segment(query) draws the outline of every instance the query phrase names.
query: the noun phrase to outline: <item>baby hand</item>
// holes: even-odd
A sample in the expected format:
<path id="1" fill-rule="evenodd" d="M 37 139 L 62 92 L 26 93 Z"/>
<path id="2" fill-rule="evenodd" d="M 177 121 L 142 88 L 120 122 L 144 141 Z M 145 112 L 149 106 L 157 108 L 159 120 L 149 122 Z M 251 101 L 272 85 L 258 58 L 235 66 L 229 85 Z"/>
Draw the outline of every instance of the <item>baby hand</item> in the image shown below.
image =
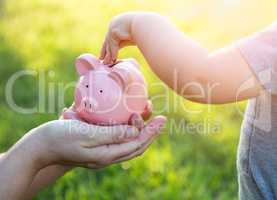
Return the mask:
<path id="1" fill-rule="evenodd" d="M 109 26 L 109 27 L 101 52 L 100 59 L 104 60 L 104 64 L 111 64 L 115 62 L 117 58 L 118 54 L 118 51 L 123 47 L 134 44 L 132 37 L 131 30 L 132 26 L 132 22 L 134 18 L 138 13 L 133 12 L 131 13 L 125 13 L 117 16 L 113 18 Z"/>

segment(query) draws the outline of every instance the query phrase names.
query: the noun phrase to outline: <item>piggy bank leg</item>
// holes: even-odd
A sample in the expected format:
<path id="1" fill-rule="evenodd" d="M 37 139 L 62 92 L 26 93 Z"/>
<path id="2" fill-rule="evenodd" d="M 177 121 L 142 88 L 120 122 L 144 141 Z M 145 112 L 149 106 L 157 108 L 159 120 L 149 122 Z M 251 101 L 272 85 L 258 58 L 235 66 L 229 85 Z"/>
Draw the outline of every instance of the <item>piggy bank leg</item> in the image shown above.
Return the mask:
<path id="1" fill-rule="evenodd" d="M 146 105 L 144 110 L 142 114 L 140 115 L 135 113 L 131 115 L 130 119 L 129 120 L 128 124 L 134 126 L 140 130 L 142 130 L 144 126 L 144 121 L 148 120 L 151 116 L 152 112 L 152 104 L 150 100 L 148 100 L 147 105 Z"/>
<path id="2" fill-rule="evenodd" d="M 74 104 L 69 108 L 64 108 L 62 114 L 61 119 L 68 119 L 77 120 L 81 120 L 76 113 L 75 110 Z"/>
<path id="3" fill-rule="evenodd" d="M 145 120 L 146 121 L 147 120 L 151 117 L 152 113 L 152 106 L 153 108 L 152 103 L 149 99 L 147 102 L 147 105 L 146 105 L 144 110 L 142 114 L 141 115 L 144 121 Z"/>

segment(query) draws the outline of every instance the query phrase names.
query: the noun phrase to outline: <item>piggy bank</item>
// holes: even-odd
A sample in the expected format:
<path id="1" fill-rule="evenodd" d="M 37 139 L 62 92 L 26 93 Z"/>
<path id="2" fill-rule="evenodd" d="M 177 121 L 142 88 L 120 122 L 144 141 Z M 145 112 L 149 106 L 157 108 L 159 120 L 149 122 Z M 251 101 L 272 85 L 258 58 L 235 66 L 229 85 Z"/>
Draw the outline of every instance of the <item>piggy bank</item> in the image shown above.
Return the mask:
<path id="1" fill-rule="evenodd" d="M 91 54 L 84 54 L 76 59 L 76 69 L 79 76 L 79 80 L 77 83 L 75 90 L 74 106 L 64 111 L 63 115 L 64 119 L 78 119 L 93 124 L 108 125 L 123 124 L 127 124 L 134 113 L 141 115 L 143 119 L 147 119 L 151 113 L 151 103 L 148 99 L 148 97 L 145 80 L 140 70 L 137 62 L 133 59 L 127 59 L 119 61 L 112 65 L 104 65 L 101 61 Z"/>

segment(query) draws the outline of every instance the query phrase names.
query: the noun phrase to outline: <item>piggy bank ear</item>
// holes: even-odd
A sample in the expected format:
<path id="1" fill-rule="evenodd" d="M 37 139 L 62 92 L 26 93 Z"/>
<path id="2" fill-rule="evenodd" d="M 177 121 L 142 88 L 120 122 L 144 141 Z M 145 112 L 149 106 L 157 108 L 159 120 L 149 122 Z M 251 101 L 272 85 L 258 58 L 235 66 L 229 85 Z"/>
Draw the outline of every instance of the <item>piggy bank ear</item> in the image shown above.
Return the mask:
<path id="1" fill-rule="evenodd" d="M 127 70 L 123 68 L 115 68 L 109 73 L 109 77 L 110 77 L 118 83 L 122 88 L 123 89 L 125 89 L 132 81 L 132 77 L 131 73 Z"/>
<path id="2" fill-rule="evenodd" d="M 83 54 L 77 58 L 75 63 L 76 69 L 79 75 L 81 76 L 85 74 L 91 70 L 93 70 L 97 68 L 101 63 L 96 57 L 91 54 L 85 53 L 87 54 Z"/>

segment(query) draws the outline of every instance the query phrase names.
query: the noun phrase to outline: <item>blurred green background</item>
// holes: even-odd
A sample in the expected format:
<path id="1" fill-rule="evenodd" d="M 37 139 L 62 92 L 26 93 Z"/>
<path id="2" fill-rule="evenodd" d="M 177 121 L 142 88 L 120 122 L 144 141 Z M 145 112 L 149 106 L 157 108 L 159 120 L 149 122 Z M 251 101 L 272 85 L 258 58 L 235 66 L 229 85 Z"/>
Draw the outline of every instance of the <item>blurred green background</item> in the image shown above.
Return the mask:
<path id="1" fill-rule="evenodd" d="M 154 11 L 169 17 L 179 28 L 211 50 L 222 47 L 271 23 L 277 16 L 277 2 L 273 0 L 173 0 L 134 0 L 130 1 L 106 0 L 59 0 L 10 0 L 6 1 L 0 0 L 0 150 L 4 152 L 30 129 L 47 121 L 57 118 L 63 106 L 58 103 L 59 95 L 58 86 L 69 83 L 77 79 L 74 67 L 74 59 L 83 52 L 89 52 L 98 55 L 110 20 L 114 15 L 126 11 L 137 10 Z M 169 103 L 169 110 L 162 112 L 170 119 L 162 135 L 150 148 L 144 155 L 131 161 L 113 166 L 97 171 L 82 169 L 75 169 L 62 178 L 54 185 L 41 192 L 35 199 L 75 200 L 98 199 L 154 199 L 217 199 L 222 200 L 237 199 L 236 150 L 238 142 L 240 126 L 245 103 L 221 106 L 206 106 L 184 101 L 170 91 L 167 102 L 163 99 L 154 99 L 154 107 L 156 114 Z M 46 76 L 47 85 L 45 89 L 47 111 L 29 115 L 14 112 L 8 105 L 5 98 L 5 85 L 12 74 L 23 69 L 54 71 L 55 76 Z M 38 105 L 38 77 L 24 76 L 16 82 L 13 93 L 16 103 L 21 106 L 30 107 Z M 134 46 L 121 51 L 120 57 L 134 57 L 141 63 L 143 72 L 149 84 L 149 92 L 151 97 L 165 93 L 163 88 L 150 85 L 159 81 L 152 73 L 139 51 Z M 176 127 L 184 122 L 191 125 L 203 125 L 203 129 L 199 130 L 183 129 Z M 73 89 L 69 88 L 64 96 L 67 107 L 73 101 Z M 205 126 L 219 125 L 218 129 L 214 132 Z M 50 87 L 54 87 L 55 93 L 47 92 Z M 54 105 L 54 109 L 50 113 L 48 107 Z"/>

